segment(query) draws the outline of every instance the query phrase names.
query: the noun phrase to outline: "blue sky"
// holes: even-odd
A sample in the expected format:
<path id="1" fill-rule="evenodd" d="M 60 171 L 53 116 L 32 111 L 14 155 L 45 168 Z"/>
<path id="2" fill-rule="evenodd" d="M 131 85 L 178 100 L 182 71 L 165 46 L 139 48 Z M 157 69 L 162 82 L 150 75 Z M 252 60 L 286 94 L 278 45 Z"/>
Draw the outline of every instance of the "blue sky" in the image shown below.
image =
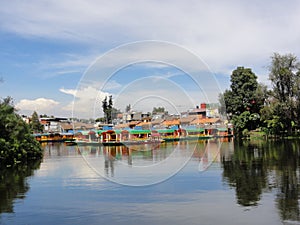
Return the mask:
<path id="1" fill-rule="evenodd" d="M 78 101 L 79 110 L 76 115 L 80 117 L 99 117 L 100 108 L 93 113 L 88 112 L 92 106 L 98 107 L 96 99 L 111 94 L 115 97 L 115 106 L 123 110 L 125 105 L 130 104 L 135 105 L 136 110 L 148 111 L 150 105 L 170 107 L 169 111 L 176 112 L 207 100 L 199 91 L 191 77 L 179 68 L 161 63 L 142 63 L 130 65 L 112 75 L 106 85 L 106 89 L 101 89 L 105 83 L 101 76 L 93 78 L 96 85 L 81 89 L 85 76 L 101 56 L 112 50 L 128 43 L 155 40 L 177 45 L 196 55 L 206 66 L 209 76 L 215 75 L 219 86 L 212 84 L 214 91 L 205 93 L 210 96 L 215 95 L 209 101 L 216 101 L 218 92 L 228 88 L 231 71 L 238 66 L 250 67 L 258 76 L 260 82 L 268 83 L 268 66 L 270 62 L 270 57 L 274 52 L 285 53 L 293 53 L 300 58 L 300 1 L 295 1 L 191 1 L 124 1 L 68 0 L 54 1 L 34 0 L 30 1 L 0 0 L 0 75 L 4 82 L 0 83 L 0 97 L 12 96 L 16 106 L 21 113 L 30 115 L 35 110 L 42 114 L 71 117 L 72 113 L 72 100 Z M 159 49 L 155 49 L 166 57 L 174 58 L 173 54 L 167 54 Z"/>

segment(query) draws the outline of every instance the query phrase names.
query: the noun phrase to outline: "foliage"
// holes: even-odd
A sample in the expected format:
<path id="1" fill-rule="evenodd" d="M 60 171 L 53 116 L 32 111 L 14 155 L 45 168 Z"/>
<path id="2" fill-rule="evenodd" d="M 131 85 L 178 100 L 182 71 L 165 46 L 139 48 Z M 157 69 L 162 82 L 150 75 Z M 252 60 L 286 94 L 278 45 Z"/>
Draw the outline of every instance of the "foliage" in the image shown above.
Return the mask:
<path id="1" fill-rule="evenodd" d="M 235 134 L 238 136 L 243 136 L 243 131 L 246 129 L 250 131 L 259 127 L 268 134 L 275 135 L 291 134 L 300 129 L 300 63 L 295 55 L 291 54 L 281 55 L 274 52 L 269 70 L 269 79 L 273 87 L 269 91 L 266 85 L 258 83 L 256 75 L 249 68 L 239 67 L 232 72 L 230 89 L 219 96 L 220 108 L 220 113 L 227 116 L 233 123 L 235 127 Z M 245 130 L 244 134 L 248 133 Z"/>
<path id="2" fill-rule="evenodd" d="M 275 116 L 279 117 L 281 122 L 283 126 L 283 130 L 286 130 L 289 134 L 292 133 L 293 124 L 297 119 L 299 123 L 299 110 L 300 102 L 299 103 L 300 94 L 300 65 L 298 61 L 297 62 L 297 57 L 292 54 L 281 55 L 277 53 L 274 53 L 271 64 L 269 68 L 270 71 L 269 78 L 272 84 L 272 93 L 273 101 L 271 105 L 269 106 L 273 108 L 274 117 Z"/>
<path id="3" fill-rule="evenodd" d="M 43 131 L 43 125 L 40 123 L 39 118 L 39 117 L 36 111 L 34 111 L 31 117 L 30 126 L 30 127 L 34 133 L 38 133 Z"/>
<path id="4" fill-rule="evenodd" d="M 109 96 L 109 100 L 107 99 L 107 95 L 102 102 L 102 108 L 103 110 L 106 123 L 112 123 L 112 110 L 113 106 L 112 95 Z"/>
<path id="5" fill-rule="evenodd" d="M 166 112 L 164 107 L 154 107 L 152 111 L 152 114 L 163 113 L 165 113 Z"/>
<path id="6" fill-rule="evenodd" d="M 99 118 L 98 118 L 94 121 L 97 122 L 105 123 L 106 121 L 107 120 L 103 117 Z"/>
<path id="7" fill-rule="evenodd" d="M 230 90 L 226 90 L 223 95 L 220 95 L 219 98 L 221 104 L 220 109 L 222 114 L 226 111 L 228 118 L 232 120 L 234 124 L 235 128 L 235 134 L 242 136 L 242 133 L 244 129 L 251 130 L 257 128 L 260 120 L 258 120 L 260 117 L 259 112 L 261 108 L 264 103 L 265 97 L 265 86 L 257 82 L 257 77 L 250 68 L 238 67 L 232 72 L 231 79 L 231 83 Z"/>
<path id="8" fill-rule="evenodd" d="M 20 116 L 15 113 L 15 110 L 10 97 L 0 100 L 0 167 L 8 165 L 12 166 L 18 163 L 26 163 L 33 159 L 40 159 L 42 156 L 42 151 L 40 145 L 34 138 L 31 133 L 30 127 L 24 122 Z"/>
<path id="9" fill-rule="evenodd" d="M 227 112 L 233 115 L 239 115 L 245 111 L 251 111 L 255 110 L 254 106 L 256 102 L 255 101 L 255 94 L 258 84 L 257 80 L 257 76 L 252 72 L 250 68 L 238 67 L 232 72 L 231 79 L 231 83 L 230 90 L 226 90 L 224 94 L 224 98 L 226 106 Z"/>
<path id="10" fill-rule="evenodd" d="M 125 111 L 127 113 L 131 111 L 131 105 L 130 104 L 126 106 Z"/>

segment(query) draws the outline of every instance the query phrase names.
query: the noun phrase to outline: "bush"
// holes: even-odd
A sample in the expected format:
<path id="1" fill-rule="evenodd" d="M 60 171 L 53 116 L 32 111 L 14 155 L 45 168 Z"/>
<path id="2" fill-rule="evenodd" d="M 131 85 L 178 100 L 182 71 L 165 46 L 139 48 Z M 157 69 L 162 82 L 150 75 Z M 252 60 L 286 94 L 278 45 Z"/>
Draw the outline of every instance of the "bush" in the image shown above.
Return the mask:
<path id="1" fill-rule="evenodd" d="M 40 145 L 31 134 L 31 130 L 29 127 L 15 111 L 15 109 L 12 103 L 12 98 L 8 97 L 0 101 L 0 166 L 13 166 L 20 163 L 25 164 L 30 161 L 42 158 L 42 150 Z"/>

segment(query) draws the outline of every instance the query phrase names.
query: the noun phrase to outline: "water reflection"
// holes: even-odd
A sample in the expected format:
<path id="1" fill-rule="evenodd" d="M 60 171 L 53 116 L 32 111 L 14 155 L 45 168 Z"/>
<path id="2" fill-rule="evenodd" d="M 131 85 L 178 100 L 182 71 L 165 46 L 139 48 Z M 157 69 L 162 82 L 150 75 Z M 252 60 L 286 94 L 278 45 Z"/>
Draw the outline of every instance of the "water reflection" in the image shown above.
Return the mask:
<path id="1" fill-rule="evenodd" d="M 148 222 L 157 219 L 166 218 L 167 222 L 175 213 L 177 217 L 188 218 L 195 224 L 199 223 L 198 212 L 204 218 L 209 218 L 203 224 L 215 224 L 210 221 L 215 217 L 215 210 L 220 211 L 224 217 L 224 221 L 219 217 L 218 223 L 231 224 L 233 215 L 241 220 L 252 221 L 250 217 L 257 216 L 256 220 L 272 220 L 276 222 L 289 221 L 299 221 L 299 183 L 300 141 L 294 140 L 266 142 L 262 141 L 238 143 L 226 140 L 221 143 L 217 140 L 191 141 L 168 143 L 162 144 L 159 149 L 148 149 L 144 146 L 66 146 L 62 144 L 50 144 L 44 146 L 44 162 L 32 180 L 27 179 L 39 165 L 16 170 L 2 170 L 0 174 L 0 213 L 3 218 L 7 218 L 4 212 L 11 212 L 15 210 L 19 223 L 12 219 L 10 224 L 23 224 L 23 217 L 27 216 L 27 224 L 42 224 L 30 222 L 32 214 L 31 208 L 35 206 L 35 212 L 41 214 L 40 221 L 47 215 L 55 215 L 60 219 L 65 218 L 65 211 L 76 218 L 81 214 L 81 222 L 92 215 L 86 212 L 94 212 L 95 224 L 104 217 L 106 222 L 118 212 L 125 212 L 120 223 L 131 219 L 134 214 L 143 221 L 148 216 Z M 102 176 L 108 179 L 126 179 L 146 181 L 153 177 L 156 179 L 164 176 L 166 166 L 172 165 L 166 160 L 172 156 L 176 166 L 181 158 L 190 157 L 189 162 L 178 175 L 158 185 L 136 188 L 126 187 L 107 181 L 91 170 L 83 159 L 87 160 L 89 166 L 100 171 Z M 151 168 L 152 164 L 159 165 L 160 170 L 143 170 L 144 166 Z M 27 196 L 26 200 L 20 204 L 14 199 L 21 199 Z M 143 172 L 134 173 L 132 168 L 137 168 Z M 126 214 L 129 205 L 135 209 Z M 45 210 L 39 210 L 42 203 Z M 29 185 L 33 186 L 29 195 Z M 264 212 L 260 217 L 256 214 L 260 212 Z M 207 173 L 199 173 L 204 170 L 208 169 Z M 174 155 L 174 149 L 179 150 Z M 146 203 L 148 212 L 145 212 Z"/>
<path id="2" fill-rule="evenodd" d="M 263 192 L 269 192 L 274 191 L 276 194 L 276 204 L 281 216 L 282 220 L 286 220 L 299 221 L 299 183 L 300 179 L 299 174 L 299 148 L 300 144 L 299 140 L 287 140 L 283 141 L 271 141 L 267 142 L 261 141 L 252 142 L 234 143 L 234 151 L 229 158 L 222 155 L 223 177 L 225 182 L 236 189 L 237 202 L 243 206 L 254 206 L 258 205 Z"/>
<path id="3" fill-rule="evenodd" d="M 35 169 L 38 169 L 40 165 L 40 161 L 35 162 L 35 163 L 24 166 L 20 166 L 13 168 L 1 168 L 0 173 L 0 214 L 5 212 L 6 213 L 12 213 L 14 210 L 14 203 L 15 199 L 24 199 L 29 189 L 29 185 L 27 181 L 27 177 L 32 176 Z"/>
<path id="4" fill-rule="evenodd" d="M 198 158 L 199 161 L 204 168 L 209 167 L 210 163 L 215 160 L 219 152 L 219 145 L 213 140 L 204 140 L 202 141 L 189 141 L 166 143 L 160 145 L 159 148 L 155 148 L 151 145 L 121 146 L 98 146 L 96 150 L 94 146 L 78 146 L 78 150 L 84 158 L 88 165 L 90 167 L 98 174 L 116 183 L 134 186 L 141 186 L 155 184 L 163 181 L 174 175 L 183 168 L 188 161 L 192 158 Z"/>

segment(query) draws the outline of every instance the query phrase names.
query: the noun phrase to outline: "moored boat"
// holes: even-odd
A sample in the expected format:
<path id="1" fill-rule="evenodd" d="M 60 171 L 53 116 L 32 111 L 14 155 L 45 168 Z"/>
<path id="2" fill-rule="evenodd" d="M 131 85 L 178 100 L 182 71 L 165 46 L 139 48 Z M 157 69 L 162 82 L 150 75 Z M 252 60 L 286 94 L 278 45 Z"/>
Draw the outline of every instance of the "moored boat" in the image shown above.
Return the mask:
<path id="1" fill-rule="evenodd" d="M 128 145 L 133 145 L 152 144 L 158 144 L 164 141 L 159 137 L 159 135 L 154 132 L 150 130 L 107 130 L 109 131 L 101 132 L 100 143 L 105 146 L 109 146 Z"/>
<path id="2" fill-rule="evenodd" d="M 37 141 L 42 142 L 59 142 L 74 141 L 74 135 L 71 133 L 66 133 L 52 132 L 50 133 L 37 133 L 33 134 L 33 135 Z"/>

